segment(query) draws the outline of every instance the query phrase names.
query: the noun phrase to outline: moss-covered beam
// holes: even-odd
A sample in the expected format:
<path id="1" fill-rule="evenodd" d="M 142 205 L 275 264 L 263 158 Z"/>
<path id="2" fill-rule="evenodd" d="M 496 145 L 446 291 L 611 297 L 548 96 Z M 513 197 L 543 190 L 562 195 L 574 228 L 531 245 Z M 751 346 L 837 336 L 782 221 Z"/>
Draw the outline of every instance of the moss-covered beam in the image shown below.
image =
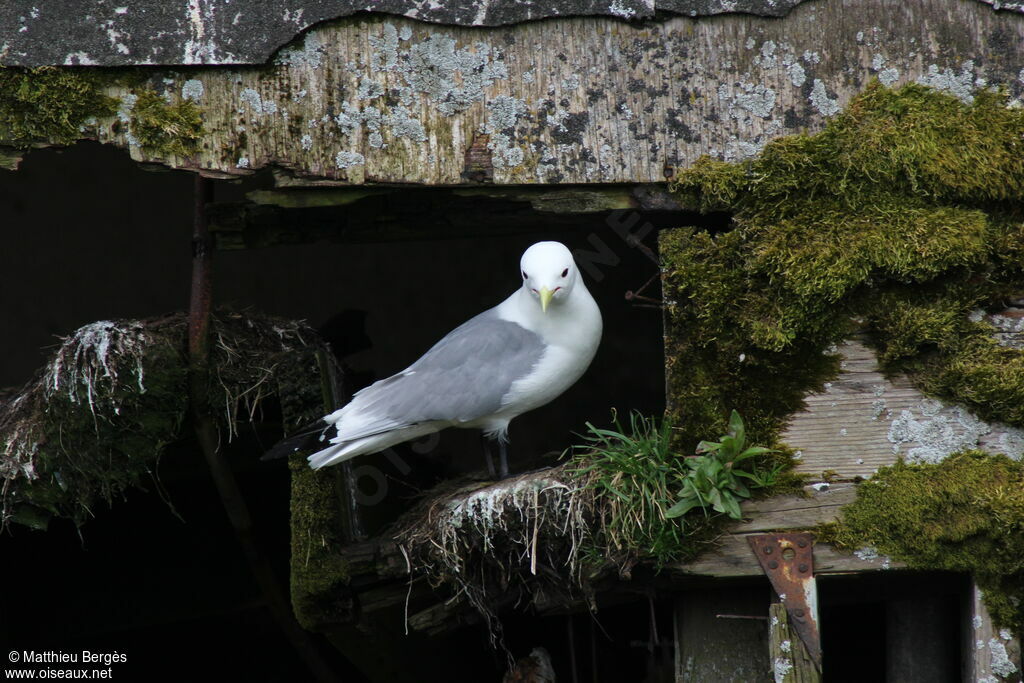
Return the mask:
<path id="1" fill-rule="evenodd" d="M 972 574 L 984 594 L 984 600 L 997 625 L 1019 634 L 1024 631 L 1024 464 L 1000 455 L 991 455 L 978 451 L 965 451 L 936 464 L 911 465 L 900 463 L 880 471 L 870 480 L 858 485 L 856 501 L 842 509 L 840 522 L 823 530 L 830 541 L 851 550 L 870 546 L 905 563 L 912 568 L 966 572 Z"/>

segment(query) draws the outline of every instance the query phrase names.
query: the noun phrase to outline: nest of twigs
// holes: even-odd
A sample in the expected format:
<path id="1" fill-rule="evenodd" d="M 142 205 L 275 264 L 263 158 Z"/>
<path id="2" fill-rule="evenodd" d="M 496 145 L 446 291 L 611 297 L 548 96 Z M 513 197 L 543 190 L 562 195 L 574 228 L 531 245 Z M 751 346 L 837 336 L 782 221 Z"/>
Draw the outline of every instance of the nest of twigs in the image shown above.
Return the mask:
<path id="1" fill-rule="evenodd" d="M 568 465 L 564 465 L 489 484 L 454 485 L 446 492 L 432 492 L 432 496 L 404 515 L 394 536 L 406 553 L 412 568 L 427 575 L 435 585 L 446 584 L 454 590 L 455 597 L 465 600 L 485 618 L 493 641 L 500 642 L 501 628 L 495 614 L 506 605 L 541 605 L 562 604 L 589 597 L 594 543 L 591 537 L 595 510 L 594 489 L 586 488 Z"/>
<path id="2" fill-rule="evenodd" d="M 12 521 L 43 527 L 52 516 L 69 517 L 79 524 L 90 517 L 96 500 L 108 501 L 151 476 L 164 447 L 182 437 L 182 427 L 189 412 L 188 393 L 187 321 L 183 313 L 145 320 L 102 321 L 86 325 L 64 339 L 48 362 L 24 388 L 0 394 L 0 527 Z M 222 430 L 222 438 L 232 438 L 240 423 L 252 420 L 263 398 L 278 395 L 285 410 L 297 411 L 307 401 L 296 393 L 312 391 L 314 405 L 320 406 L 316 351 L 325 348 L 316 333 L 303 323 L 257 315 L 223 314 L 214 317 L 211 334 L 210 401 Z"/>

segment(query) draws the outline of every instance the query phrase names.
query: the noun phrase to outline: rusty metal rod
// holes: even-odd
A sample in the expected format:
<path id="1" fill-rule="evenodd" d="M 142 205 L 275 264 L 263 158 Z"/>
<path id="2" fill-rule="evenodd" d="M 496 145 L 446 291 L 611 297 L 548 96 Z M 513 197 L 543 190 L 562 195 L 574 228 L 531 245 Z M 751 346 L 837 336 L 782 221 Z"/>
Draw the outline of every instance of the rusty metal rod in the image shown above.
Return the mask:
<path id="1" fill-rule="evenodd" d="M 270 560 L 260 549 L 256 541 L 251 515 L 232 471 L 219 449 L 218 429 L 210 407 L 210 330 L 212 307 L 212 242 L 208 229 L 207 206 L 212 199 L 213 190 L 211 181 L 196 174 L 195 182 L 193 234 L 193 265 L 188 334 L 189 372 L 189 397 L 196 436 L 225 509 L 256 581 L 273 616 L 315 680 L 325 682 L 337 680 L 309 637 L 296 621 L 285 593 L 276 579 Z"/>

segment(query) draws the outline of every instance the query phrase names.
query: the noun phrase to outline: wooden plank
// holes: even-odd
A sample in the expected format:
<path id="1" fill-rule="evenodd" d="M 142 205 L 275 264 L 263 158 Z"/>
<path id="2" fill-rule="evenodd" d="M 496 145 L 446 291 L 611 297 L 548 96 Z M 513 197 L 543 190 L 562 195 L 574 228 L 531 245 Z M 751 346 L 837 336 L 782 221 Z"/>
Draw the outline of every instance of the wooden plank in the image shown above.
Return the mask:
<path id="1" fill-rule="evenodd" d="M 670 569 L 681 574 L 688 575 L 719 577 L 747 577 L 764 576 L 762 571 L 751 551 L 745 534 L 727 535 L 720 540 L 718 548 L 685 565 L 673 565 Z M 904 567 L 904 565 L 869 551 L 851 554 L 840 552 L 825 544 L 816 543 L 814 549 L 814 566 L 816 575 L 838 574 L 854 572 L 878 571 Z"/>
<path id="2" fill-rule="evenodd" d="M 1005 88 L 1012 97 L 1020 97 L 1019 64 L 1024 53 L 1024 16 L 997 12 L 982 3 L 903 0 L 895 12 L 889 0 L 865 0 L 855 3 L 835 1 L 801 3 L 783 20 L 740 14 L 698 20 L 676 16 L 660 21 L 628 23 L 609 18 L 575 17 L 481 29 L 430 25 L 399 17 L 361 15 L 315 26 L 263 68 L 207 68 L 147 71 L 149 85 L 176 102 L 189 97 L 202 108 L 204 131 L 201 150 L 191 157 L 165 156 L 138 146 L 130 130 L 133 86 L 111 86 L 107 92 L 123 100 L 119 118 L 102 120 L 83 134 L 127 149 L 136 160 L 160 162 L 221 177 L 272 168 L 301 182 L 459 184 L 492 180 L 497 184 L 660 183 L 671 168 L 687 166 L 703 154 L 726 160 L 746 159 L 778 136 L 817 130 L 874 76 L 891 85 L 920 80 L 968 99 L 976 84 Z M 467 179 L 467 153 L 474 148 L 483 158 L 480 180 Z"/>
<path id="3" fill-rule="evenodd" d="M 822 676 L 797 633 L 790 627 L 787 611 L 782 603 L 771 603 L 769 610 L 769 656 L 772 667 L 775 683 L 820 683 Z"/>
<path id="4" fill-rule="evenodd" d="M 805 400 L 806 409 L 792 417 L 781 439 L 799 451 L 798 471 L 816 475 L 831 470 L 838 478 L 870 477 L 881 467 L 893 464 L 900 457 L 910 462 L 936 462 L 953 452 L 967 448 L 980 448 L 1017 456 L 1024 447 L 1024 431 L 1006 425 L 985 423 L 964 409 L 923 395 L 906 376 L 883 377 L 873 352 L 857 339 L 844 342 L 838 351 L 843 356 L 841 376 L 826 385 L 823 392 L 809 395 Z"/>
<path id="5" fill-rule="evenodd" d="M 676 599 L 674 616 L 676 647 L 675 683 L 730 683 L 738 680 L 747 683 L 768 683 L 772 678 L 768 659 L 767 626 L 768 586 L 760 587 L 734 587 L 688 591 Z"/>
<path id="6" fill-rule="evenodd" d="M 812 528 L 817 525 L 835 520 L 841 506 L 851 503 L 856 498 L 855 486 L 849 483 L 813 485 L 821 489 L 808 487 L 805 496 L 791 495 L 774 497 L 762 500 L 744 502 L 741 508 L 745 519 L 732 528 L 732 533 L 751 533 Z"/>
<path id="7" fill-rule="evenodd" d="M 991 616 L 984 604 L 981 590 L 972 582 L 969 613 L 970 621 L 966 630 L 969 636 L 965 649 L 967 657 L 966 680 L 992 683 L 1020 681 L 1022 670 L 1021 642 L 1019 637 L 1004 629 L 997 629 L 993 623 Z"/>

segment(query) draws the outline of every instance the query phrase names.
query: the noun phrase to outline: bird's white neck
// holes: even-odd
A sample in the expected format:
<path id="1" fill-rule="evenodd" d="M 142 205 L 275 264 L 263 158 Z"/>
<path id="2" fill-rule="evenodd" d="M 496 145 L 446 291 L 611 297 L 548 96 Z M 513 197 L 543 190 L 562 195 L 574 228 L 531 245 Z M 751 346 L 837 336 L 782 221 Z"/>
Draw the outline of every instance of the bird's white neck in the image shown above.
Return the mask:
<path id="1" fill-rule="evenodd" d="M 570 347 L 590 345 L 593 338 L 599 339 L 602 323 L 600 312 L 596 303 L 581 279 L 576 282 L 567 296 L 550 304 L 546 313 L 542 310 L 539 300 L 524 287 L 519 289 L 497 307 L 500 318 L 515 322 L 539 335 L 548 344 Z"/>

